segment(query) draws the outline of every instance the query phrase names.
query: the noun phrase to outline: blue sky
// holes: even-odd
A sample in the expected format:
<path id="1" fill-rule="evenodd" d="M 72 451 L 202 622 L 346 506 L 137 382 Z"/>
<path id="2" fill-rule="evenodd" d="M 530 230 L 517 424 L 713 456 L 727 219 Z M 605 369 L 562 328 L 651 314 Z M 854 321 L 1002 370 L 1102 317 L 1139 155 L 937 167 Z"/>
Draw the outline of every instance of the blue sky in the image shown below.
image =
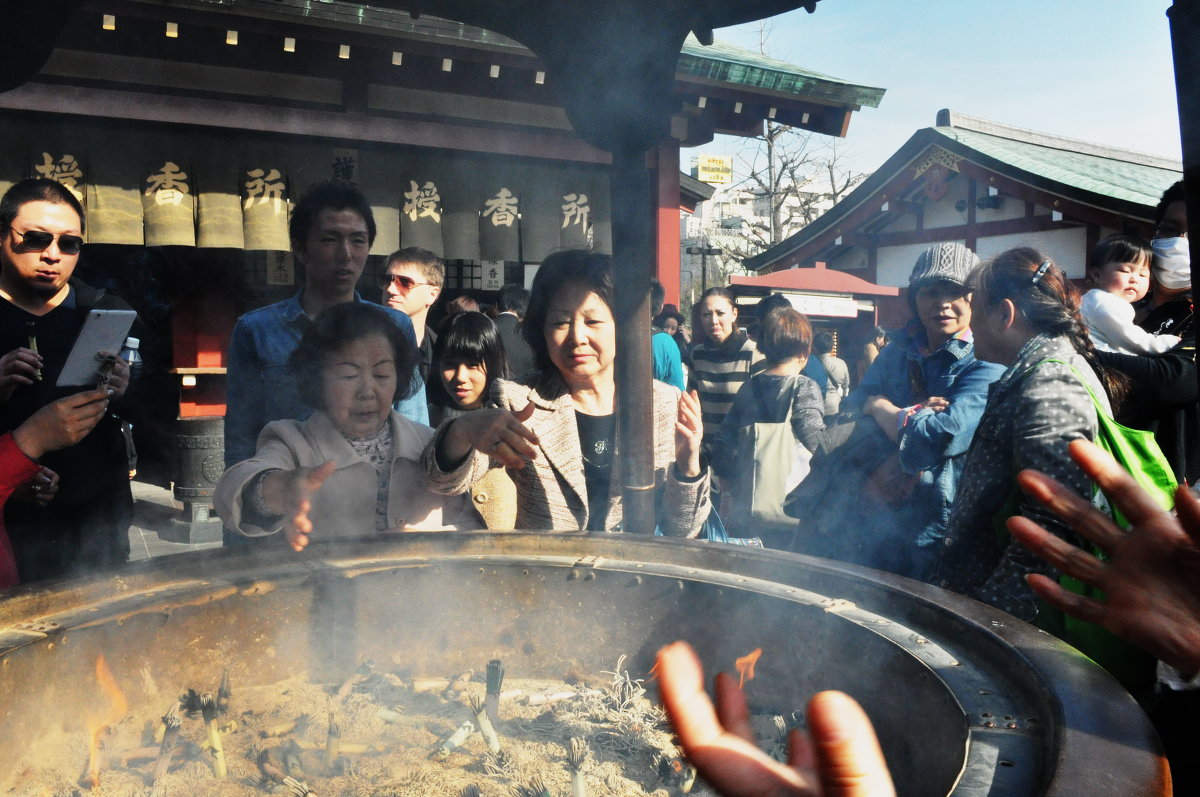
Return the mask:
<path id="1" fill-rule="evenodd" d="M 850 156 L 855 171 L 873 171 L 917 129 L 932 125 L 940 108 L 1041 131 L 1176 158 L 1180 151 L 1166 0 L 820 0 L 813 15 L 800 10 L 769 18 L 768 55 L 849 81 L 887 88 L 881 107 L 856 112 L 840 149 Z M 717 39 L 758 51 L 759 23 L 716 30 Z M 712 145 L 694 149 L 690 153 L 725 151 L 737 146 L 722 137 Z"/>

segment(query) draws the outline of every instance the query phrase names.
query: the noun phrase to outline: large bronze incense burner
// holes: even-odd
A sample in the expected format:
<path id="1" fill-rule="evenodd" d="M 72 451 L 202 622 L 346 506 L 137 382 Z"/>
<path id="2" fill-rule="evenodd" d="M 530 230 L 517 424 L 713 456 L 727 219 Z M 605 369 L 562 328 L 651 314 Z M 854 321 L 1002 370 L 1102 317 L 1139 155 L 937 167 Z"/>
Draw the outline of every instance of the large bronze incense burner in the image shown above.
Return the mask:
<path id="1" fill-rule="evenodd" d="M 484 663 L 501 659 L 509 677 L 564 679 L 564 673 L 609 671 L 622 654 L 633 677 L 647 677 L 656 651 L 665 642 L 686 638 L 699 651 L 708 671 L 733 668 L 734 660 L 759 647 L 763 651 L 747 693 L 755 710 L 790 716 L 817 689 L 842 688 L 860 700 L 874 719 L 902 795 L 1133 795 L 1165 793 L 1157 742 L 1141 711 L 1104 672 L 1051 637 L 977 603 L 925 586 L 817 559 L 631 535 L 478 534 L 402 534 L 380 542 L 319 546 L 307 553 L 216 551 L 155 559 L 108 576 L 21 591 L 0 603 L 0 746 L 4 753 L 0 790 L 22 794 L 22 773 L 112 705 L 97 687 L 97 660 L 102 656 L 127 702 L 123 712 L 157 721 L 167 701 L 186 687 L 204 684 L 221 700 L 216 681 L 227 672 L 234 696 L 275 682 L 332 684 L 331 701 L 352 689 L 356 668 L 370 659 L 378 672 L 409 678 L 474 670 L 481 690 Z M 57 753 L 78 775 L 89 764 L 83 749 Z M 215 764 L 210 750 L 194 765 L 207 777 Z"/>

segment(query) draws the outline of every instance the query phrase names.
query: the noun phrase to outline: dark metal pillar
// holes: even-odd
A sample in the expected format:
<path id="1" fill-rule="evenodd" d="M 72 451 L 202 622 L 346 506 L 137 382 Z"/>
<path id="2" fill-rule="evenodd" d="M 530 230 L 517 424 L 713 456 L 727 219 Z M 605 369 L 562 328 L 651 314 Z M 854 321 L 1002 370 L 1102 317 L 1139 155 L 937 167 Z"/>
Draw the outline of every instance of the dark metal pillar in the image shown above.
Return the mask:
<path id="1" fill-rule="evenodd" d="M 1167 14 L 1170 24 L 1182 148 L 1183 173 L 1187 197 L 1187 215 L 1190 229 L 1200 222 L 1200 0 L 1175 0 Z M 1192 297 L 1200 296 L 1200 270 L 1197 266 L 1196 254 L 1192 251 Z"/>
<path id="2" fill-rule="evenodd" d="M 652 247 L 650 223 L 653 208 L 645 152 L 636 146 L 614 149 L 610 185 L 613 207 L 614 308 L 617 325 L 616 391 L 618 442 L 622 479 L 623 527 L 626 532 L 652 534 L 655 526 L 654 491 L 652 375 L 650 344 L 649 288 L 652 265 Z"/>

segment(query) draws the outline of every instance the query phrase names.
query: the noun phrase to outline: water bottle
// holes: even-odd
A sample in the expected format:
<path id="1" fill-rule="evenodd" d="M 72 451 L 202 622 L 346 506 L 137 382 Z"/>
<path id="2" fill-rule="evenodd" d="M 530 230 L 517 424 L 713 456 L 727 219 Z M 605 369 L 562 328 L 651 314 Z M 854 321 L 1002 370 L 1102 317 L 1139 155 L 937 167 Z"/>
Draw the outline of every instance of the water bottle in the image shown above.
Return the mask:
<path id="1" fill-rule="evenodd" d="M 142 371 L 143 364 L 139 349 L 140 345 L 140 339 L 133 337 L 127 337 L 119 356 L 129 364 L 130 379 L 135 380 L 139 378 Z"/>

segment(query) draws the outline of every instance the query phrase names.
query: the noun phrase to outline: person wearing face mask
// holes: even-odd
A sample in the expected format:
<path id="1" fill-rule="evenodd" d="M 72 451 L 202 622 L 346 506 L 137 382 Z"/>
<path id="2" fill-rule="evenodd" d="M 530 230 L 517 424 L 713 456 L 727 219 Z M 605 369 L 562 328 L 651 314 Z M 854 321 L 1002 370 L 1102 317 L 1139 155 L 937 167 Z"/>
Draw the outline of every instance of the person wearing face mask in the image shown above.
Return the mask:
<path id="1" fill-rule="evenodd" d="M 1116 419 L 1130 427 L 1151 430 L 1178 480 L 1194 486 L 1200 478 L 1200 393 L 1197 389 L 1196 348 L 1191 289 L 1189 235 L 1184 182 L 1180 181 L 1167 188 L 1156 209 L 1153 248 L 1152 284 L 1153 308 L 1140 325 L 1149 332 L 1180 335 L 1183 342 L 1165 353 L 1142 356 L 1098 352 L 1101 363 L 1126 375 L 1131 383 L 1130 395 Z M 1200 681 L 1169 670 L 1160 670 L 1159 685 L 1146 710 L 1164 743 L 1178 794 L 1194 793 L 1200 785 L 1200 764 L 1193 755 L 1200 736 Z"/>
<path id="2" fill-rule="evenodd" d="M 1177 480 L 1191 484 L 1200 480 L 1200 394 L 1197 389 L 1196 347 L 1190 279 L 1189 239 L 1184 184 L 1178 181 L 1164 192 L 1156 210 L 1151 279 L 1153 308 L 1139 326 L 1150 334 L 1179 336 L 1182 340 L 1177 346 L 1159 354 L 1137 355 L 1099 351 L 1098 356 L 1103 366 L 1124 374 L 1130 382 L 1131 390 L 1116 419 L 1127 426 L 1151 431 L 1171 466 Z"/>

